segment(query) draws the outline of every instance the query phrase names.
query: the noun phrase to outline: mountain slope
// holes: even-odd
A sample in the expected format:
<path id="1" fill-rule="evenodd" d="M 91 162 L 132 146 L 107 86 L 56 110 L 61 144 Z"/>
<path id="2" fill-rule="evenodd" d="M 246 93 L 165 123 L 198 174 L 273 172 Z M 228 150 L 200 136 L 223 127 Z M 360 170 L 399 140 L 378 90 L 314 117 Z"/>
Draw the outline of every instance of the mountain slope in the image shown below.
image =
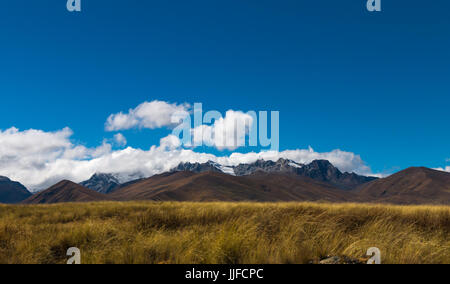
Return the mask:
<path id="1" fill-rule="evenodd" d="M 309 177 L 315 180 L 326 182 L 332 185 L 345 190 L 353 189 L 361 185 L 377 179 L 379 179 L 375 177 L 371 177 L 361 176 L 354 173 L 342 173 L 339 169 L 332 165 L 329 161 L 325 160 L 316 160 L 311 163 L 303 167 L 298 170 L 298 174 L 304 176 Z"/>
<path id="2" fill-rule="evenodd" d="M 360 201 L 381 202 L 400 204 L 450 204 L 450 173 L 433 170 L 421 167 L 423 168 L 410 168 L 390 176 L 386 178 L 373 181 L 359 188 L 356 192 Z"/>
<path id="3" fill-rule="evenodd" d="M 4 203 L 11 204 L 19 203 L 24 200 L 31 196 L 31 194 L 23 185 L 18 182 L 11 181 L 10 179 L 6 177 L 0 176 L 0 203 Z"/>
<path id="4" fill-rule="evenodd" d="M 80 185 L 93 190 L 100 193 L 104 193 L 106 194 L 112 191 L 120 186 L 120 182 L 118 178 L 112 174 L 96 173 L 88 180 L 81 183 L 80 184 Z"/>
<path id="5" fill-rule="evenodd" d="M 120 189 L 111 194 L 111 198 L 118 200 L 147 200 L 170 201 L 200 201 L 204 202 L 209 201 L 316 201 L 323 200 L 336 202 L 349 200 L 349 194 L 310 179 L 282 174 L 268 174 L 264 173 L 247 176 L 238 177 L 216 172 L 193 173 L 188 171 L 180 172 L 168 173 L 152 177 Z"/>
<path id="6" fill-rule="evenodd" d="M 83 202 L 100 201 L 108 199 L 106 195 L 99 193 L 70 181 L 64 180 L 46 190 L 38 193 L 30 197 L 22 202 L 25 204 L 48 204 L 52 203 L 73 202 Z"/>

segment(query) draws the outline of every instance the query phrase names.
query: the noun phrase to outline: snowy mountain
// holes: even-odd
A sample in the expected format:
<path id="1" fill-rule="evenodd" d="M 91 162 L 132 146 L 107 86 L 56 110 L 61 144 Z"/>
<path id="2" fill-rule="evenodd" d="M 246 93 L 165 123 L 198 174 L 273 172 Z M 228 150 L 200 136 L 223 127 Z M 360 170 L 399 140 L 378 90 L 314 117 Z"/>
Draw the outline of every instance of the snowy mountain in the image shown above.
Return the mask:
<path id="1" fill-rule="evenodd" d="M 188 171 L 196 173 L 209 172 L 220 172 L 232 175 L 236 175 L 233 167 L 228 167 L 212 161 L 209 161 L 205 163 L 191 163 L 187 162 L 185 163 L 181 163 L 175 168 L 171 170 L 171 172 Z"/>
<path id="2" fill-rule="evenodd" d="M 244 176 L 253 175 L 259 173 L 277 173 L 297 175 L 310 178 L 317 181 L 328 183 L 341 189 L 349 190 L 357 187 L 362 184 L 375 180 L 378 178 L 361 176 L 354 173 L 342 173 L 339 169 L 334 166 L 327 160 L 316 160 L 307 165 L 301 164 L 291 160 L 285 159 L 279 159 L 278 161 L 264 160 L 259 160 L 250 164 L 242 164 L 235 166 L 224 166 L 211 161 L 202 164 L 198 163 L 182 163 L 170 172 L 188 171 L 197 173 L 208 172 L 220 172 L 236 176 Z"/>
<path id="3" fill-rule="evenodd" d="M 98 192 L 107 194 L 112 192 L 119 188 L 120 186 L 125 184 L 131 181 L 134 181 L 146 178 L 146 176 L 139 172 L 134 173 L 117 173 L 113 174 L 109 173 L 97 173 L 93 175 L 90 179 L 80 183 L 80 185 Z"/>
<path id="4" fill-rule="evenodd" d="M 113 191 L 115 189 L 120 186 L 120 182 L 116 175 L 110 174 L 100 173 L 96 173 L 88 180 L 81 183 L 79 184 L 87 188 L 91 189 L 100 193 L 109 193 Z"/>
<path id="5" fill-rule="evenodd" d="M 259 160 L 250 164 L 240 164 L 236 166 L 225 166 L 213 161 L 209 161 L 205 163 L 191 163 L 189 162 L 181 163 L 170 171 L 170 173 L 183 172 L 201 173 L 210 172 L 223 173 L 233 176 L 249 176 L 264 173 L 270 174 L 277 173 L 311 178 L 313 180 L 327 183 L 335 187 L 345 190 L 349 190 L 376 179 L 377 178 L 361 176 L 354 173 L 343 173 L 328 161 L 324 160 L 316 160 L 309 164 L 301 164 L 291 160 L 285 159 L 279 159 L 278 161 L 264 160 Z M 123 173 L 117 174 L 97 173 L 88 180 L 79 184 L 83 186 L 101 193 L 110 193 L 131 182 L 132 183 L 147 177 L 141 173 L 125 174 Z"/>

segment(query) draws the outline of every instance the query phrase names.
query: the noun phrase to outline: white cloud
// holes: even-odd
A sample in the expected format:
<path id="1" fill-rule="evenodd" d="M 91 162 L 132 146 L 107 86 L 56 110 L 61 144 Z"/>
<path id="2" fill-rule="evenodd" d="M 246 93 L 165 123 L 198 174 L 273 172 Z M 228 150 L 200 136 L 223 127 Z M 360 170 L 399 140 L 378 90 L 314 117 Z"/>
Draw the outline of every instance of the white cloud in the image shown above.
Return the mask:
<path id="1" fill-rule="evenodd" d="M 120 134 L 122 133 L 118 133 L 114 135 L 114 140 L 116 144 L 120 147 L 123 147 L 127 145 L 127 140 L 124 135 Z"/>
<path id="2" fill-rule="evenodd" d="M 143 128 L 154 129 L 163 127 L 172 126 L 173 124 L 171 120 L 173 114 L 181 112 L 187 112 L 190 106 L 187 104 L 172 104 L 162 101 L 155 100 L 150 102 L 145 102 L 133 109 L 130 109 L 127 114 L 122 112 L 115 114 L 109 116 L 105 125 L 105 129 L 108 131 L 115 131 L 126 130 L 134 128 Z"/>
<path id="3" fill-rule="evenodd" d="M 166 137 L 161 139 L 160 142 L 160 146 L 162 149 L 169 150 L 173 150 L 178 148 L 181 146 L 181 142 L 179 138 L 173 135 L 170 135 Z"/>
<path id="4" fill-rule="evenodd" d="M 450 166 L 446 166 L 445 168 L 436 168 L 434 169 L 440 171 L 449 172 L 450 174 Z"/>
<path id="5" fill-rule="evenodd" d="M 89 164 L 91 160 L 103 156 L 107 153 L 111 153 L 111 145 L 105 142 L 101 146 L 94 148 L 90 148 L 80 145 L 75 145 L 69 140 L 73 134 L 72 130 L 68 128 L 53 132 L 47 132 L 32 129 L 24 131 L 20 131 L 15 127 L 0 132 L 0 174 L 22 182 L 28 187 L 35 188 L 41 185 L 45 186 L 64 178 L 76 178 L 82 172 L 81 167 L 71 167 L 75 164 L 80 165 Z"/>
<path id="6" fill-rule="evenodd" d="M 213 125 L 202 125 L 192 129 L 190 122 L 187 131 L 191 131 L 191 133 L 194 145 L 199 146 L 207 146 L 214 147 L 220 150 L 234 150 L 245 145 L 247 135 L 254 122 L 252 115 L 238 111 L 230 110 L 226 112 L 225 117 L 222 117 L 220 113 L 215 113 L 216 115 Z M 120 112 L 109 116 L 105 125 L 106 131 L 117 131 L 135 128 L 142 128 L 155 129 L 157 128 L 175 126 L 174 121 L 179 121 L 189 114 L 190 104 L 171 104 L 167 102 L 155 100 L 151 102 L 144 102 L 134 109 L 130 109 L 127 113 Z M 186 143 L 186 146 L 190 148 L 192 143 Z"/>
<path id="7" fill-rule="evenodd" d="M 445 166 L 447 167 L 442 168 L 444 167 L 435 168 L 435 170 L 441 171 L 448 172 L 450 173 L 450 166 Z M 450 163 L 450 159 L 448 158 L 444 160 L 448 163 L 449 161 Z"/>
<path id="8" fill-rule="evenodd" d="M 371 174 L 370 169 L 359 156 L 352 153 L 338 150 L 325 153 L 318 153 L 311 149 L 302 150 L 302 149 L 279 152 L 242 153 L 234 153 L 228 156 L 218 157 L 211 154 L 194 152 L 193 150 L 180 148 L 181 143 L 177 137 L 169 136 L 161 139 L 160 146 L 153 146 L 147 151 L 130 147 L 119 150 L 112 150 L 112 146 L 106 142 L 95 148 L 90 148 L 72 143 L 70 139 L 74 133 L 68 128 L 53 132 L 47 132 L 40 130 L 33 130 L 19 131 L 16 127 L 0 132 L 0 174 L 22 183 L 32 190 L 44 189 L 63 179 L 68 179 L 78 183 L 87 179 L 96 172 L 120 173 L 129 176 L 138 173 L 144 176 L 150 176 L 167 171 L 176 166 L 181 162 L 206 162 L 210 160 L 229 166 L 241 163 L 250 163 L 260 159 L 277 160 L 281 157 L 291 159 L 300 163 L 307 163 L 317 159 L 327 159 L 343 171 L 354 171 L 361 174 Z"/>
<path id="9" fill-rule="evenodd" d="M 235 150 L 241 146 L 245 146 L 247 136 L 254 122 L 251 115 L 238 111 L 228 110 L 225 116 L 218 119 L 211 125 L 201 125 L 192 130 L 194 145 L 203 145 L 215 147 L 220 150 Z"/>

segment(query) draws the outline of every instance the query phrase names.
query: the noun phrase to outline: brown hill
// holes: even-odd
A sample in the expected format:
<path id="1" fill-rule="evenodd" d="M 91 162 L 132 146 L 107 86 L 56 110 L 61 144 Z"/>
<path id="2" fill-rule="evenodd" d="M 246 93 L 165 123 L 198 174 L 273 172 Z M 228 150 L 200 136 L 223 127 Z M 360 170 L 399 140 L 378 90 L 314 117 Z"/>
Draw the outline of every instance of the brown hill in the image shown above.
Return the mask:
<path id="1" fill-rule="evenodd" d="M 18 203 L 26 199 L 31 196 L 31 194 L 23 185 L 18 182 L 12 181 L 8 178 L 6 177 L 0 176 L 0 203 L 4 203 L 11 204 Z"/>
<path id="2" fill-rule="evenodd" d="M 154 176 L 143 180 L 120 189 L 109 195 L 116 200 L 146 200 L 169 201 L 260 201 L 264 202 L 269 201 L 330 201 L 337 202 L 346 201 L 351 199 L 351 194 L 335 188 L 327 184 L 315 181 L 309 178 L 283 174 L 270 174 L 262 173 L 249 176 L 231 176 L 226 174 L 215 172 L 194 173 L 186 171 L 182 171 Z"/>
<path id="3" fill-rule="evenodd" d="M 369 202 L 379 202 L 399 204 L 450 204 L 450 173 L 433 170 L 421 167 L 423 168 L 410 168 L 383 179 L 376 180 L 364 185 L 355 192 L 358 196 L 358 201 Z"/>
<path id="4" fill-rule="evenodd" d="M 106 195 L 99 193 L 70 181 L 64 180 L 46 190 L 36 194 L 23 201 L 24 204 L 48 204 L 52 203 L 73 202 L 83 202 L 100 201 L 108 199 Z"/>

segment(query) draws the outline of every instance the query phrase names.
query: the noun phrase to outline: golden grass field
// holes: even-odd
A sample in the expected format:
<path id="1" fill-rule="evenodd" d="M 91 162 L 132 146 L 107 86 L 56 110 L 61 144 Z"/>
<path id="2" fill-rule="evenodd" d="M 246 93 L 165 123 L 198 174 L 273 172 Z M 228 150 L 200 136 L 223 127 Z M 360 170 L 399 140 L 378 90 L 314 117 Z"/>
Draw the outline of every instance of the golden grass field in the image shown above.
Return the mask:
<path id="1" fill-rule="evenodd" d="M 363 257 L 368 247 L 378 247 L 381 251 L 382 263 L 450 263 L 450 207 L 369 205 L 361 204 L 267 203 L 164 203 L 142 202 L 101 202 L 101 203 L 16 206 L 0 205 L 0 263 L 65 263 L 68 258 L 65 253 L 69 247 L 78 247 L 81 251 L 81 260 L 83 264 L 98 263 L 172 263 L 195 264 L 278 264 L 305 263 L 331 255 L 342 255 L 358 258 Z"/>

